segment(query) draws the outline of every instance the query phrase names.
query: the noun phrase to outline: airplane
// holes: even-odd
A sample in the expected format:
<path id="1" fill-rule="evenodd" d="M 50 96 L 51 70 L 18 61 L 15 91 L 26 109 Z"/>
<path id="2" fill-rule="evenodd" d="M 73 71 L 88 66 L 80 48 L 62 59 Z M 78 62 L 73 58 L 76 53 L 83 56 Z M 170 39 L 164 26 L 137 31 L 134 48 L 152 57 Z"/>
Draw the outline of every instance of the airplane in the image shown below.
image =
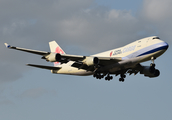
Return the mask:
<path id="1" fill-rule="evenodd" d="M 55 66 L 49 66 L 33 64 L 27 64 L 27 66 L 30 66 L 44 69 L 51 70 L 51 73 L 58 74 L 76 75 L 80 76 L 84 76 L 93 75 L 94 78 L 100 79 L 104 78 L 109 81 L 113 79 L 112 75 L 116 75 L 116 76 L 120 75 L 119 81 L 124 82 L 125 77 L 126 79 L 126 74 L 130 74 L 129 75 L 133 74 L 135 75 L 139 73 L 144 75 L 145 77 L 154 78 L 159 76 L 161 72 L 157 69 L 155 69 L 155 65 L 154 60 L 160 56 L 168 49 L 169 45 L 158 37 L 156 36 L 151 36 L 153 37 L 149 37 L 141 39 L 119 48 L 100 53 L 93 55 L 88 56 L 74 55 L 66 54 L 60 46 L 54 41 L 49 42 L 50 50 L 52 52 L 48 52 L 28 49 L 17 47 L 12 46 L 6 43 L 4 43 L 7 48 L 12 49 L 18 50 L 35 54 L 42 56 L 42 59 L 44 59 L 49 62 L 53 62 Z M 151 66 L 144 66 L 140 64 L 140 63 L 151 60 L 152 61 L 150 65 Z"/>

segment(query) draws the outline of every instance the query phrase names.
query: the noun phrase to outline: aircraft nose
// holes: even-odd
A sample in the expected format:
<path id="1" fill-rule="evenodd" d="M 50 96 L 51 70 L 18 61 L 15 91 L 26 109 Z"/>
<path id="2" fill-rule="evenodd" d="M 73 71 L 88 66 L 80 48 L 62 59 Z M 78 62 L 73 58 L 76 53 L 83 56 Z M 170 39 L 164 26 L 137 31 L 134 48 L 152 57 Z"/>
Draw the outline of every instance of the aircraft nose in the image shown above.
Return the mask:
<path id="1" fill-rule="evenodd" d="M 164 49 L 166 49 L 167 50 L 169 46 L 168 43 L 164 42 Z"/>

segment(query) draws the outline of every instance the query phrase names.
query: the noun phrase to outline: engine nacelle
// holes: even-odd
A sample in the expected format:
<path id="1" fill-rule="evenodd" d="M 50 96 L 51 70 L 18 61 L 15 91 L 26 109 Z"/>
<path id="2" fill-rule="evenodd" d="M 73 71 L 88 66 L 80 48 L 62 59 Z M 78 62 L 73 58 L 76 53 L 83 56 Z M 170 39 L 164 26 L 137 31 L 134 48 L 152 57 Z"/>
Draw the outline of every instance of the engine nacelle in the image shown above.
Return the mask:
<path id="1" fill-rule="evenodd" d="M 96 57 L 86 57 L 86 58 L 83 62 L 88 66 L 96 65 L 99 64 L 99 59 Z"/>
<path id="2" fill-rule="evenodd" d="M 144 74 L 144 76 L 152 78 L 154 77 L 158 77 L 160 75 L 160 71 L 159 70 L 154 68 L 155 67 L 149 66 L 145 66 L 141 72 L 140 73 L 140 74 Z"/>
<path id="3" fill-rule="evenodd" d="M 46 57 L 46 60 L 52 62 L 59 62 L 61 59 L 61 55 L 58 53 L 52 53 Z"/>

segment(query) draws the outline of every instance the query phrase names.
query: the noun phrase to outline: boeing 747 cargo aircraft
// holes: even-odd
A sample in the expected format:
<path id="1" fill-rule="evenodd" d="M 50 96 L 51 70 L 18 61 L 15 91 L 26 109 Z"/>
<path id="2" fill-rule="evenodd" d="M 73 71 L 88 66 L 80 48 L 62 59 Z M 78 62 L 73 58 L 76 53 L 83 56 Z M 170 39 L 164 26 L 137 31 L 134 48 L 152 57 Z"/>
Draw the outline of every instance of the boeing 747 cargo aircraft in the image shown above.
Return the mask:
<path id="1" fill-rule="evenodd" d="M 161 74 L 159 70 L 155 68 L 155 65 L 154 60 L 160 56 L 167 50 L 169 45 L 158 37 L 157 36 L 153 36 L 138 40 L 127 45 L 126 46 L 111 50 L 93 55 L 87 56 L 74 55 L 66 54 L 62 49 L 55 41 L 49 42 L 50 50 L 52 52 L 47 52 L 28 49 L 17 47 L 12 46 L 5 43 L 6 47 L 12 49 L 18 50 L 35 54 L 42 56 L 42 59 L 45 59 L 46 61 L 53 62 L 55 66 L 48 66 L 32 64 L 26 64 L 29 66 L 45 69 L 51 70 L 52 73 L 59 74 L 77 75 L 81 76 L 94 75 L 92 76 L 98 79 L 106 78 L 104 79 L 109 81 L 109 80 L 113 79 L 112 75 L 120 76 L 119 81 L 124 82 L 124 78 L 126 78 L 126 74 L 128 73 L 129 75 L 134 74 L 136 75 L 138 73 L 145 75 L 144 76 L 152 78 L 157 77 Z M 140 64 L 140 63 L 151 60 L 153 62 L 148 66 L 144 66 Z"/>

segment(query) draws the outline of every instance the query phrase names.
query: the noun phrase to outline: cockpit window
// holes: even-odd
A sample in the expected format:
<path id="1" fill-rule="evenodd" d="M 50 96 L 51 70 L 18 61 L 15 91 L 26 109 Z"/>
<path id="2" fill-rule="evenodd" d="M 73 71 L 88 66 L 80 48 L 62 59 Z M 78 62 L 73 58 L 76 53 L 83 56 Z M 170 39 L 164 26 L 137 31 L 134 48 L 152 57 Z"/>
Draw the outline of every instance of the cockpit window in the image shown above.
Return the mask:
<path id="1" fill-rule="evenodd" d="M 159 37 L 155 37 L 152 39 L 161 39 Z"/>

